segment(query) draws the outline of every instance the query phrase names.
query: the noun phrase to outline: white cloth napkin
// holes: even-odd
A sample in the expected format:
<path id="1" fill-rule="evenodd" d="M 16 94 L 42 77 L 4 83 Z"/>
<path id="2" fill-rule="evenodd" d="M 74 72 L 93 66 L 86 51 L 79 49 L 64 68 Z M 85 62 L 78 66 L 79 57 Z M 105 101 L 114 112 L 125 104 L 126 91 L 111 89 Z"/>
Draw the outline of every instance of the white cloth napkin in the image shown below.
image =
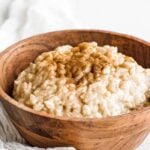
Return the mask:
<path id="1" fill-rule="evenodd" d="M 98 14 L 96 11 L 101 11 L 102 15 L 107 11 L 107 16 L 113 12 L 115 12 L 112 18 L 115 19 L 116 9 L 111 5 L 107 5 L 106 1 L 102 3 L 98 0 L 94 0 L 90 1 L 86 0 L 81 1 L 77 0 L 0 0 L 0 51 L 2 51 L 7 47 L 17 41 L 24 38 L 37 34 L 49 31 L 64 29 L 79 28 L 97 28 L 108 29 L 112 30 L 121 31 L 122 28 L 119 26 L 115 26 L 114 22 L 110 19 L 109 21 L 114 25 L 111 28 L 107 23 L 107 19 L 96 18 Z M 0 150 L 32 150 L 30 149 L 37 150 L 45 150 L 35 147 L 26 146 L 25 141 L 11 123 L 7 114 L 1 103 L 0 104 Z M 150 144 L 148 140 L 150 137 L 137 149 L 140 150 L 149 150 Z M 74 148 L 49 148 L 46 150 L 74 150 Z M 133 34 L 127 30 L 123 30 L 124 32 Z M 146 38 L 148 39 L 149 37 L 150 34 L 147 34 Z M 136 32 L 138 34 L 142 37 L 144 35 Z M 92 2 L 93 6 L 89 3 Z M 131 0 L 129 3 L 132 4 Z M 95 26 L 93 25 L 95 21 Z M 144 6 L 147 7 L 147 5 Z"/>

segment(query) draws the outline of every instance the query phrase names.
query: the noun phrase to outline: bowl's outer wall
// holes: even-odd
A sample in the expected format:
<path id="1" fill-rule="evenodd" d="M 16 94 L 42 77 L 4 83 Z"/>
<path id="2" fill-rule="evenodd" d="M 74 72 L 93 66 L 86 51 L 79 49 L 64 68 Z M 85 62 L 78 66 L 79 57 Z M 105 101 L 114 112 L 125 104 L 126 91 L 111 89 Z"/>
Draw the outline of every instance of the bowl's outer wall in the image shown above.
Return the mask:
<path id="1" fill-rule="evenodd" d="M 142 111 L 142 110 L 137 113 L 133 113 L 116 118 L 102 119 L 90 119 L 87 121 L 79 119 L 80 120 L 66 119 L 60 119 L 52 117 L 49 117 L 28 111 L 28 109 L 14 101 L 2 91 L 2 89 L 7 93 L 11 94 L 14 79 L 16 78 L 18 74 L 25 68 L 41 53 L 47 51 L 52 50 L 56 47 L 61 45 L 68 44 L 75 45 L 81 42 L 88 41 L 86 42 L 96 41 L 100 45 L 105 45 L 107 44 L 117 46 L 121 52 L 133 57 L 138 61 L 138 63 L 145 67 L 150 67 L 150 44 L 141 40 L 132 37 L 110 32 L 94 30 L 80 31 L 82 30 L 66 31 L 53 32 L 36 36 L 22 41 L 10 47 L 4 52 L 2 54 L 0 60 L 0 84 L 2 88 L 0 91 L 0 96 L 5 107 L 12 121 L 19 131 L 26 139 L 29 143 L 33 145 L 42 147 L 55 146 L 74 146 L 79 149 L 86 150 L 131 150 L 137 147 L 141 143 L 148 133 L 150 128 L 150 110 L 149 108 Z"/>

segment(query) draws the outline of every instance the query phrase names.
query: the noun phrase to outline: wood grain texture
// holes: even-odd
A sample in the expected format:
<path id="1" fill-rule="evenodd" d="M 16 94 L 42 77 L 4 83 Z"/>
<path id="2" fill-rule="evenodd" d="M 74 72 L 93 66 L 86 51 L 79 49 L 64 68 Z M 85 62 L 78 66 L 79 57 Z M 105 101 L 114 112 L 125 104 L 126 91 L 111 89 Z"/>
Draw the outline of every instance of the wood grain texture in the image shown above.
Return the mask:
<path id="1" fill-rule="evenodd" d="M 66 118 L 64 117 L 55 117 L 47 114 L 36 112 L 31 109 L 24 106 L 15 101 L 11 96 L 13 82 L 16 78 L 19 72 L 26 68 L 37 56 L 43 52 L 53 50 L 55 47 L 66 44 L 76 45 L 77 44 L 84 41 L 90 42 L 91 41 L 96 41 L 99 45 L 103 45 L 107 44 L 111 45 L 118 46 L 119 50 L 120 51 L 135 58 L 142 66 L 150 68 L 150 43 L 141 40 L 131 36 L 106 31 L 96 30 L 68 30 L 62 31 L 52 32 L 35 36 L 24 40 L 13 45 L 3 52 L 0 57 L 0 98 L 8 113 L 13 123 L 25 139 L 32 145 L 41 147 L 56 146 L 73 146 L 80 150 L 133 150 L 142 142 L 149 132 L 150 128 L 150 108 L 149 106 L 133 112 L 123 115 L 118 116 L 99 119 Z"/>

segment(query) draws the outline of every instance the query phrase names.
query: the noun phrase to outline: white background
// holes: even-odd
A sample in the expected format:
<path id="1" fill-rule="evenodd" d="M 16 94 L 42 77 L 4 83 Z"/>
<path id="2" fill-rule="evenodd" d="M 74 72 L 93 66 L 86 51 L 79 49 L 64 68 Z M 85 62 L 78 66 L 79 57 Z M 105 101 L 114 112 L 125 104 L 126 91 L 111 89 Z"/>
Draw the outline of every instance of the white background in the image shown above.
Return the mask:
<path id="1" fill-rule="evenodd" d="M 0 49 L 1 51 L 13 43 L 19 40 L 27 37 L 33 35 L 44 32 L 57 30 L 64 29 L 79 28 L 86 29 L 84 28 L 93 29 L 99 29 L 110 30 L 124 33 L 133 35 L 148 41 L 150 43 L 150 0 L 0 0 Z M 150 137 L 145 140 L 138 150 L 150 150 Z M 9 139 L 8 131 L 0 138 L 4 140 Z M 3 120 L 0 120 L 5 127 L 6 125 Z M 0 113 L 1 117 L 1 116 L 5 117 L 3 112 Z M 14 134 L 13 139 L 16 139 Z"/>

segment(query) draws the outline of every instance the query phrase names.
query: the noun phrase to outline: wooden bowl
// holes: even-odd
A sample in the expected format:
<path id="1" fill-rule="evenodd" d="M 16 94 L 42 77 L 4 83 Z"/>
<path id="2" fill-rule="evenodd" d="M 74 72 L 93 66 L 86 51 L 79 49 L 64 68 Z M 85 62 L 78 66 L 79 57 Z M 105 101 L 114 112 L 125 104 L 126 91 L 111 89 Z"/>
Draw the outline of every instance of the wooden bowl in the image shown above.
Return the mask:
<path id="1" fill-rule="evenodd" d="M 24 40 L 15 44 L 7 49 L 1 54 L 0 59 L 0 98 L 5 108 L 9 115 L 11 120 L 22 136 L 32 145 L 41 147 L 66 146 L 73 146 L 81 150 L 132 150 L 138 146 L 144 139 L 147 135 L 150 129 L 150 107 L 145 107 L 139 110 L 123 115 L 112 117 L 105 118 L 101 119 L 67 118 L 63 117 L 53 117 L 47 114 L 37 112 L 20 104 L 11 97 L 13 82 L 16 78 L 19 73 L 29 65 L 37 56 L 43 52 L 52 50 L 56 47 L 61 45 L 68 44 L 75 45 L 81 42 L 86 41 L 96 41 L 99 45 L 103 45 L 107 44 L 117 46 L 120 51 L 135 58 L 138 62 L 140 64 L 145 67 L 150 67 L 150 43 L 141 40 L 131 36 L 106 31 L 96 30 L 68 30 L 62 31 L 52 32 L 35 36 Z"/>

